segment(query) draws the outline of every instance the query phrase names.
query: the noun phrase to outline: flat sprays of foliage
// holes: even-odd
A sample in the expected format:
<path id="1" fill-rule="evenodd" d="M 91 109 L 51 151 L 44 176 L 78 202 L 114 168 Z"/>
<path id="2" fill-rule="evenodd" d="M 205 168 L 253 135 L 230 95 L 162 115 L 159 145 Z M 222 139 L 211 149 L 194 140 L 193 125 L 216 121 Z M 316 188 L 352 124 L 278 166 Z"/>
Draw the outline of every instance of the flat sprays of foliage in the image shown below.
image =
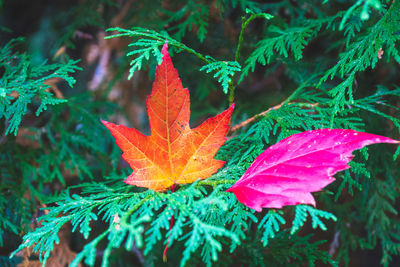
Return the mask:
<path id="1" fill-rule="evenodd" d="M 310 1 L 283 1 L 265 4 L 248 1 L 177 1 L 172 4 L 154 0 L 148 6 L 125 0 L 119 4 L 103 1 L 87 1 L 79 8 L 42 15 L 55 20 L 50 31 L 57 39 L 48 61 L 38 63 L 31 50 L 22 53 L 24 44 L 33 44 L 34 38 L 3 40 L 0 52 L 0 119 L 2 123 L 0 145 L 1 208 L 0 213 L 0 245 L 5 247 L 9 237 L 23 236 L 11 257 L 0 257 L 0 263 L 12 265 L 19 259 L 25 263 L 36 260 L 26 255 L 34 254 L 47 266 L 60 257 L 59 247 L 67 248 L 71 257 L 62 259 L 71 266 L 101 264 L 106 266 L 131 264 L 133 260 L 142 265 L 160 265 L 165 255 L 169 266 L 186 265 L 230 266 L 234 264 L 253 266 L 310 266 L 324 263 L 332 265 L 357 265 L 355 251 L 380 249 L 380 264 L 387 266 L 400 251 L 398 212 L 395 205 L 399 197 L 399 172 L 396 146 L 382 144 L 360 149 L 351 162 L 352 151 L 373 143 L 396 142 L 383 136 L 399 139 L 400 128 L 398 102 L 400 91 L 398 75 L 400 4 L 396 1 Z M 89 62 L 69 59 L 81 44 L 74 43 L 87 29 L 88 25 L 100 31 L 108 28 L 105 39 L 100 35 L 94 76 L 103 80 L 89 91 L 87 72 L 90 66 Z M 134 128 L 117 125 L 130 120 L 129 106 L 146 100 L 139 97 L 138 81 L 144 77 L 151 82 L 145 87 L 149 124 L 136 124 Z M 125 105 L 110 103 L 119 82 L 130 79 L 130 90 L 137 94 Z M 166 54 L 162 47 L 167 41 L 174 66 L 165 69 L 175 80 L 159 78 Z M 162 94 L 154 90 L 156 86 L 168 88 Z M 7 13 L 8 3 L 2 3 L 2 12 Z M 250 193 L 249 188 L 256 188 L 261 194 Z M 307 158 L 301 151 L 318 156 Z M 69 248 L 70 239 L 79 244 Z M 79 15 L 80 10 L 87 10 L 86 16 Z M 103 126 L 99 119 L 110 121 Z M 179 82 L 184 93 L 178 93 Z M 277 178 L 264 178 L 275 173 Z M 329 139 L 317 139 L 317 134 Z"/>

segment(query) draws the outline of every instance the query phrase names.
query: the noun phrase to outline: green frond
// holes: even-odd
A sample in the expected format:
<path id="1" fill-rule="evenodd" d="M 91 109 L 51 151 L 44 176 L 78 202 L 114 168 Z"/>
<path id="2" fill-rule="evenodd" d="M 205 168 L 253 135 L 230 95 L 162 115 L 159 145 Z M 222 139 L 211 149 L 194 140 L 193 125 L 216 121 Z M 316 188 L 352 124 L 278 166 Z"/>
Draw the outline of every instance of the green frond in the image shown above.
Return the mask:
<path id="1" fill-rule="evenodd" d="M 271 239 L 275 238 L 276 234 L 276 233 L 280 231 L 280 224 L 284 224 L 286 223 L 285 219 L 281 216 L 279 211 L 272 211 L 270 210 L 264 217 L 260 222 L 258 225 L 258 229 L 260 229 L 264 228 L 264 231 L 262 239 L 263 245 L 266 246 L 268 245 L 269 239 Z"/>
<path id="2" fill-rule="evenodd" d="M 64 80 L 71 86 L 77 81 L 70 75 L 81 68 L 75 65 L 79 62 L 71 60 L 64 64 L 48 64 L 45 62 L 40 65 L 32 65 L 30 61 L 30 57 L 25 54 L 21 54 L 12 52 L 13 48 L 21 39 L 11 41 L 0 50 L 0 67 L 5 70 L 2 78 L 0 81 L 0 119 L 5 118 L 7 122 L 7 126 L 5 132 L 6 135 L 11 133 L 17 135 L 18 129 L 24 115 L 28 114 L 28 104 L 35 102 L 37 98 L 40 104 L 35 113 L 37 117 L 46 109 L 48 105 L 54 105 L 67 102 L 67 100 L 57 98 L 47 90 L 51 87 L 45 83 L 46 81 L 53 78 Z"/>
<path id="3" fill-rule="evenodd" d="M 209 14 L 209 10 L 206 5 L 198 1 L 188 0 L 184 6 L 177 10 L 172 11 L 164 10 L 164 13 L 169 17 L 164 24 L 176 24 L 170 28 L 170 31 L 173 32 L 173 36 L 178 40 L 182 40 L 182 38 L 186 35 L 188 31 L 195 31 L 198 38 L 202 43 L 207 33 L 208 20 Z"/>
<path id="4" fill-rule="evenodd" d="M 307 205 L 297 205 L 295 208 L 295 216 L 293 221 L 293 225 L 291 229 L 291 234 L 294 234 L 296 232 L 303 226 L 307 219 L 308 215 L 312 216 L 311 217 L 312 222 L 312 226 L 315 230 L 318 227 L 323 230 L 327 230 L 327 229 L 325 225 L 321 220 L 321 218 L 328 219 L 326 220 L 332 219 L 330 220 L 337 221 L 337 217 L 331 213 L 325 211 L 319 210 Z"/>
<path id="5" fill-rule="evenodd" d="M 257 62 L 263 66 L 269 64 L 272 59 L 279 55 L 285 58 L 289 57 L 289 53 L 293 53 L 294 58 L 299 61 L 302 57 L 302 51 L 309 41 L 311 36 L 313 35 L 313 27 L 290 27 L 282 29 L 275 26 L 270 26 L 266 34 L 266 38 L 257 43 L 256 48 L 246 60 L 241 76 L 240 81 L 250 72 L 254 72 L 255 67 Z"/>
<path id="6" fill-rule="evenodd" d="M 241 67 L 238 62 L 232 61 L 218 61 L 205 65 L 199 69 L 201 70 L 199 71 L 206 71 L 206 73 L 214 72 L 215 71 L 216 72 L 213 77 L 218 78 L 218 82 L 221 83 L 223 91 L 226 95 L 228 92 L 229 84 L 233 83 L 232 82 L 232 78 L 235 74 L 235 72 L 239 72 L 241 71 Z"/>
<path id="7" fill-rule="evenodd" d="M 334 113 L 338 112 L 346 104 L 354 104 L 353 89 L 353 85 L 355 80 L 356 74 L 369 68 L 374 68 L 380 58 L 378 54 L 379 50 L 388 48 L 391 51 L 389 55 L 393 57 L 398 61 L 398 51 L 393 50 L 393 48 L 400 39 L 400 38 L 396 32 L 394 25 L 397 25 L 400 16 L 398 10 L 398 4 L 394 3 L 385 13 L 379 21 L 374 25 L 370 27 L 366 33 L 349 44 L 345 52 L 341 53 L 339 61 L 333 67 L 329 69 L 321 79 L 319 84 L 337 76 L 344 80 L 332 88 L 329 93 L 333 96 L 333 98 L 330 105 L 334 106 Z"/>

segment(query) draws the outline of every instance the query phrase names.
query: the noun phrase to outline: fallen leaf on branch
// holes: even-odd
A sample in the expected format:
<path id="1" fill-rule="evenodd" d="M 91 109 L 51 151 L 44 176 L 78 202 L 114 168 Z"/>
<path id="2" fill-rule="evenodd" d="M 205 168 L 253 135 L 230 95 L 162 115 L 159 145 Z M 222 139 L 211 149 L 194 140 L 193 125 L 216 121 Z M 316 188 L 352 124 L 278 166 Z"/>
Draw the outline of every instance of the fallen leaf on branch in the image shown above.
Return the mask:
<path id="1" fill-rule="evenodd" d="M 224 135 L 228 132 L 230 120 L 234 105 L 215 117 L 208 119 L 192 130 L 189 125 L 190 113 L 190 101 L 188 89 L 182 87 L 181 81 L 168 53 L 168 47 L 167 42 L 162 48 L 163 59 L 161 64 L 157 67 L 152 93 L 147 99 L 147 109 L 151 131 L 151 136 L 146 136 L 133 128 L 102 121 L 116 139 L 116 143 L 124 152 L 122 156 L 130 165 L 134 171 L 125 181 L 125 183 L 148 188 L 158 191 L 164 190 L 175 184 L 184 184 L 191 183 L 199 179 L 206 179 L 223 166 L 225 162 L 213 158 L 226 139 Z"/>
<path id="2" fill-rule="evenodd" d="M 380 143 L 398 143 L 400 142 L 386 137 L 344 129 L 323 129 L 319 130 L 308 131 L 290 136 L 267 149 L 257 157 L 249 168 L 239 180 L 226 191 L 234 193 L 240 202 L 253 209 L 260 211 L 264 208 L 281 208 L 286 205 L 309 204 L 315 205 L 315 201 L 311 193 L 321 189 L 334 181 L 333 175 L 340 171 L 350 168 L 347 164 L 353 158 L 352 151 L 371 144 Z"/>

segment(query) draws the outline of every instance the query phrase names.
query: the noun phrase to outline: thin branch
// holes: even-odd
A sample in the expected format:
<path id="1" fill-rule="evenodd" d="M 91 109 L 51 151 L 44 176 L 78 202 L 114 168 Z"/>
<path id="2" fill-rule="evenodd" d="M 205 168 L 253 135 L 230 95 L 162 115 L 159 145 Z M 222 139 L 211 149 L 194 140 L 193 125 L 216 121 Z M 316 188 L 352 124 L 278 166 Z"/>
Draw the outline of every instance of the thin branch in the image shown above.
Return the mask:
<path id="1" fill-rule="evenodd" d="M 265 14 L 252 14 L 247 20 L 243 15 L 242 20 L 241 30 L 239 35 L 237 48 L 235 54 L 235 61 L 238 62 L 240 56 L 240 52 L 243 41 L 243 38 L 244 32 L 250 22 L 257 18 L 265 18 Z M 233 104 L 234 100 L 234 94 L 236 86 L 236 85 L 233 84 L 233 78 L 232 76 L 232 80 L 229 84 L 229 99 L 228 97 L 230 107 Z"/>
<path id="2" fill-rule="evenodd" d="M 295 103 L 292 103 L 291 103 L 296 97 L 301 90 L 303 90 L 303 86 L 300 86 L 295 90 L 283 101 L 279 104 L 272 107 L 267 110 L 260 113 L 232 127 L 229 132 L 229 135 L 243 127 L 265 116 L 272 110 L 276 110 L 280 108 L 284 105 L 286 104 L 290 105 Z M 308 103 L 296 103 L 297 104 L 303 105 L 307 107 L 313 107 L 319 104 L 317 103 L 312 104 Z"/>
<path id="3" fill-rule="evenodd" d="M 231 134 L 236 131 L 257 120 L 263 117 L 272 110 L 276 110 L 280 108 L 284 105 L 286 101 L 272 107 L 267 110 L 255 115 L 252 117 L 236 125 L 231 128 L 230 133 Z"/>
<path id="4" fill-rule="evenodd" d="M 267 110 L 255 115 L 252 117 L 232 127 L 229 133 L 230 134 L 242 128 L 251 123 L 260 119 L 264 117 L 271 111 L 280 109 L 283 105 L 288 104 L 286 105 L 291 105 L 295 104 L 300 105 L 306 107 L 314 107 L 318 105 L 318 103 L 287 103 L 287 99 L 279 104 L 272 107 Z"/>

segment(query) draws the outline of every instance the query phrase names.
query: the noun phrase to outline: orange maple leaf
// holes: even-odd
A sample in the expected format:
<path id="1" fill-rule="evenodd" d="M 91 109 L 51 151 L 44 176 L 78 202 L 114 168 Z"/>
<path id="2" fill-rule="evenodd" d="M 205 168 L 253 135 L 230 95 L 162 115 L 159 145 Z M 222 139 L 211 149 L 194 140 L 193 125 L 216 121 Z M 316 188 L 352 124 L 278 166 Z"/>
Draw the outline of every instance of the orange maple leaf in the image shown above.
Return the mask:
<path id="1" fill-rule="evenodd" d="M 177 71 L 173 66 L 171 59 L 168 53 L 168 46 L 166 42 L 162 49 L 163 59 L 161 64 L 157 67 L 151 95 L 146 98 L 147 109 L 151 131 L 151 136 L 145 136 L 136 129 L 103 121 L 102 122 L 111 132 L 115 139 L 117 144 L 124 152 L 122 156 L 130 165 L 134 171 L 125 181 L 125 183 L 148 188 L 158 191 L 164 190 L 175 184 L 182 184 L 191 183 L 199 179 L 204 179 L 209 177 L 225 164 L 225 162 L 213 158 L 226 139 L 225 136 L 229 128 L 230 119 L 234 105 L 216 116 L 205 121 L 199 126 L 193 129 L 189 127 L 190 111 L 190 100 L 188 88 L 183 88 Z"/>

